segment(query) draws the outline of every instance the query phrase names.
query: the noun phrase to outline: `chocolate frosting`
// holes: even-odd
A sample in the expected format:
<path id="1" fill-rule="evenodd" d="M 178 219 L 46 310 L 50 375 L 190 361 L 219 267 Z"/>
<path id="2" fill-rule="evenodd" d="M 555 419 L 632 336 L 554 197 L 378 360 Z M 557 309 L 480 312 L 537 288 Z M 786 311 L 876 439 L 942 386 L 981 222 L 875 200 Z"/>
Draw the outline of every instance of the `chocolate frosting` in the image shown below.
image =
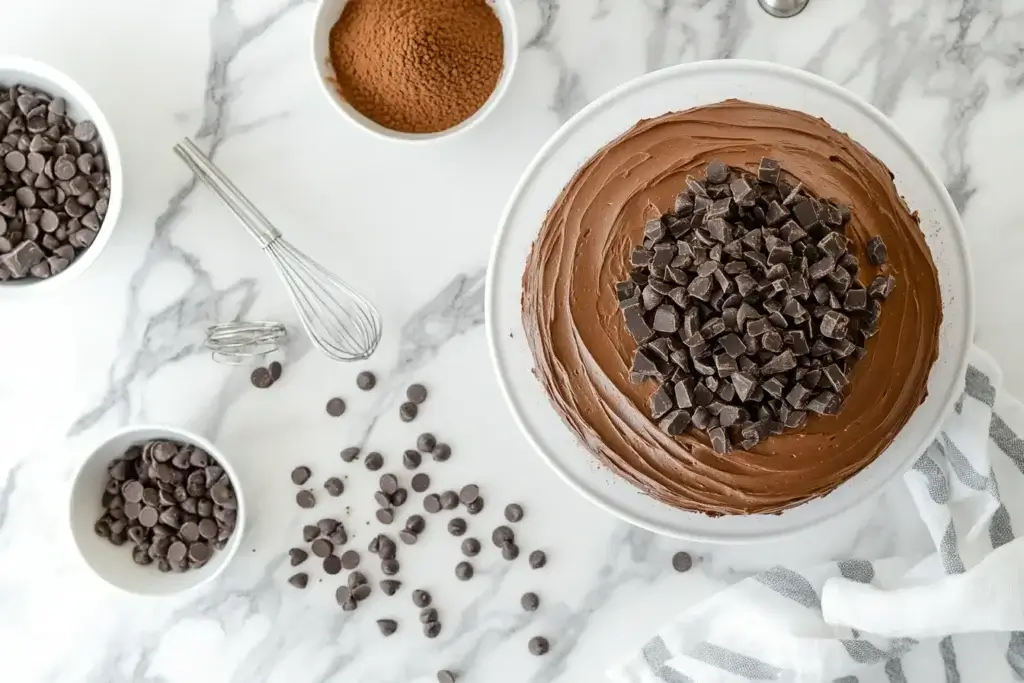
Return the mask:
<path id="1" fill-rule="evenodd" d="M 864 148 L 823 121 L 799 112 L 734 100 L 642 121 L 598 152 L 574 176 L 551 207 L 530 255 L 523 278 L 523 317 L 538 376 L 566 424 L 602 462 L 652 496 L 676 507 L 712 514 L 773 513 L 827 493 L 870 463 L 889 445 L 926 395 L 926 382 L 937 353 L 941 303 L 936 270 L 920 228 L 896 190 L 889 170 Z M 704 167 L 714 158 L 755 173 L 761 156 L 774 157 L 815 196 L 835 198 L 851 207 L 853 216 L 846 230 L 852 252 L 861 260 L 860 280 L 867 283 L 882 270 L 896 275 L 896 289 L 883 306 L 879 332 L 867 344 L 867 355 L 854 366 L 842 411 L 837 416 L 812 416 L 804 429 L 769 438 L 753 449 L 716 455 L 704 436 L 691 431 L 676 439 L 662 432 L 647 414 L 646 402 L 656 383 L 631 384 L 627 376 L 636 345 L 624 328 L 613 285 L 628 276 L 628 252 L 641 241 L 645 219 L 670 209 L 688 174 L 702 177 Z M 865 243 L 880 234 L 888 247 L 889 264 L 878 270 L 868 263 Z"/>

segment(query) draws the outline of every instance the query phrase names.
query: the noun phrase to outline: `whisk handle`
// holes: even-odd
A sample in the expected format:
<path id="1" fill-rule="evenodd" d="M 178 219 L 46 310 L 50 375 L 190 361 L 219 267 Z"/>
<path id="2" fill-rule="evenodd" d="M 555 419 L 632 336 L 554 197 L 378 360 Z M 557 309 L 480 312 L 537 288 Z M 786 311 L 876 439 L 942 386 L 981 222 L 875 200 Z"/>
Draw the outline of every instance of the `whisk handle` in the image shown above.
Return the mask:
<path id="1" fill-rule="evenodd" d="M 225 204 L 261 245 L 264 249 L 281 237 L 281 233 L 252 203 L 216 166 L 198 147 L 191 139 L 185 138 L 174 147 L 174 151 L 205 185 L 209 187 Z"/>

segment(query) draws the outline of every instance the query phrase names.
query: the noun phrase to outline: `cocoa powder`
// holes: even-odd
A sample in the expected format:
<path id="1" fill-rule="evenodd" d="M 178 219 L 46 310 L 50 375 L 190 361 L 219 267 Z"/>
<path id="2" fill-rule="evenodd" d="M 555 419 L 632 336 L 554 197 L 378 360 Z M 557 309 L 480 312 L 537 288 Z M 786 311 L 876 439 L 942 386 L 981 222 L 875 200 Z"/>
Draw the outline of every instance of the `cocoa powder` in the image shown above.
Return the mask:
<path id="1" fill-rule="evenodd" d="M 350 0 L 330 33 L 330 56 L 340 95 L 363 115 L 392 130 L 411 133 L 434 133 L 453 127 L 471 116 L 483 105 L 495 88 L 503 67 L 503 33 L 500 21 L 485 0 Z"/>

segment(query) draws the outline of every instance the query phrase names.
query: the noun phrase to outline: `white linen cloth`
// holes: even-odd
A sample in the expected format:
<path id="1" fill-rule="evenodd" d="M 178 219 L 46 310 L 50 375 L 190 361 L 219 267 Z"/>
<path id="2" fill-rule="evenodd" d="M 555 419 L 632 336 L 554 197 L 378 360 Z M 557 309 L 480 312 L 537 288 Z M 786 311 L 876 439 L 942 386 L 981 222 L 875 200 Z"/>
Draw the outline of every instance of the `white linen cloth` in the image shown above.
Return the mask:
<path id="1" fill-rule="evenodd" d="M 680 614 L 645 645 L 607 673 L 614 683 L 731 683 L 749 681 L 868 683 L 908 683 L 969 680 L 957 658 L 957 645 L 969 639 L 974 653 L 982 642 L 988 680 L 1024 680 L 1024 541 L 1015 539 L 1014 530 L 1024 527 L 1024 405 L 998 391 L 1002 380 L 997 366 L 987 354 L 975 348 L 971 352 L 964 392 L 940 434 L 904 476 L 904 482 L 935 544 L 935 552 L 916 564 L 899 558 L 880 560 L 849 559 L 810 568 L 777 566 L 725 589 Z M 992 667 L 1006 675 L 992 678 Z"/>

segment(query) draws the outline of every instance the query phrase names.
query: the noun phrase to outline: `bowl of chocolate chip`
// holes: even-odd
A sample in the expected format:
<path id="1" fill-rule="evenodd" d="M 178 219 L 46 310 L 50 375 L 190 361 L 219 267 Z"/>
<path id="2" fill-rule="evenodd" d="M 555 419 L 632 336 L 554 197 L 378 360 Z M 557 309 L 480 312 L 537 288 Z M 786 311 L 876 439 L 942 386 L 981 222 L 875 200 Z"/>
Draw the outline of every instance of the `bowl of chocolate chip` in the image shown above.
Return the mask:
<path id="1" fill-rule="evenodd" d="M 138 426 L 121 429 L 105 439 L 85 457 L 71 487 L 70 522 L 73 539 L 85 563 L 105 582 L 129 593 L 154 596 L 175 594 L 205 584 L 220 574 L 237 551 L 244 529 L 244 502 L 236 473 L 216 446 L 204 438 L 181 429 L 159 426 Z"/>
<path id="2" fill-rule="evenodd" d="M 49 65 L 18 57 L 0 57 L 0 244 L 0 297 L 47 291 L 73 279 L 95 261 L 109 239 L 122 203 L 121 163 L 117 144 L 107 119 L 91 96 L 70 77 Z"/>
<path id="3" fill-rule="evenodd" d="M 528 167 L 506 209 L 488 273 L 487 330 L 499 380 L 518 423 L 543 459 L 574 488 L 605 509 L 652 531 L 707 542 L 739 543 L 775 538 L 809 527 L 860 504 L 897 479 L 932 441 L 962 390 L 973 325 L 973 284 L 962 224 L 942 183 L 889 120 L 857 96 L 812 74 L 766 63 L 728 60 L 676 66 L 633 80 L 592 103 L 559 130 Z"/>

